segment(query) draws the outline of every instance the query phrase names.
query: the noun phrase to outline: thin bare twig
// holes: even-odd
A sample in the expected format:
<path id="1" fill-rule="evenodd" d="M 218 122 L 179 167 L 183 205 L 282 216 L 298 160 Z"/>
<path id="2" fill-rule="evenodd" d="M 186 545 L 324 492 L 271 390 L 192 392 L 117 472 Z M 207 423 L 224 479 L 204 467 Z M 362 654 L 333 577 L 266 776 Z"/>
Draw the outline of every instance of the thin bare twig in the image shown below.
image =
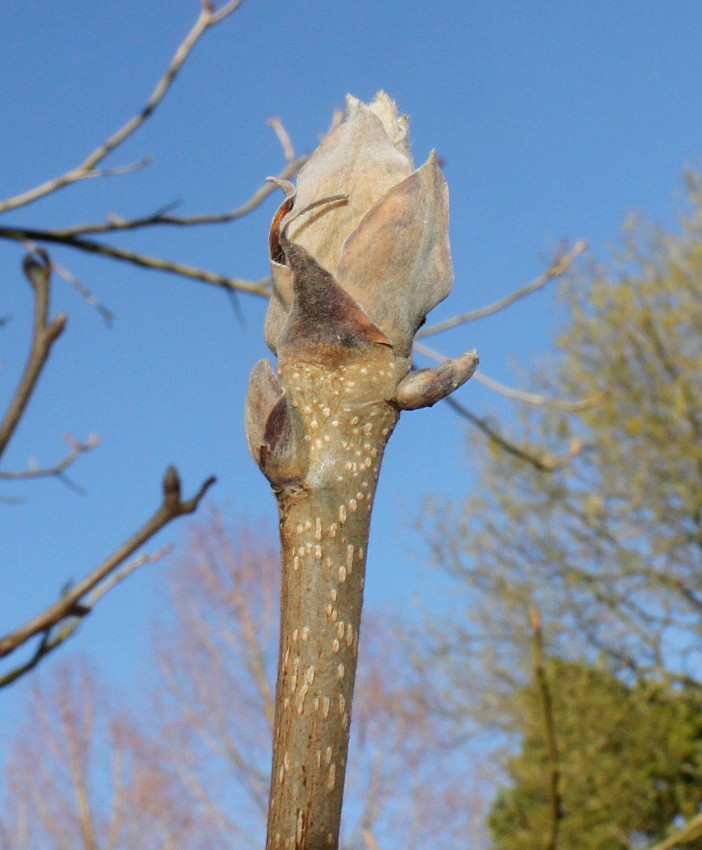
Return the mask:
<path id="1" fill-rule="evenodd" d="M 289 135 L 281 120 L 276 117 L 269 118 L 267 123 L 274 131 L 281 145 L 286 162 L 292 162 L 295 158 L 294 148 Z"/>
<path id="2" fill-rule="evenodd" d="M 521 401 L 538 406 L 546 406 L 571 412 L 577 412 L 588 409 L 601 403 L 608 397 L 609 393 L 603 392 L 589 398 L 576 401 L 549 398 L 545 396 L 511 388 L 495 380 L 476 370 L 472 377 L 479 382 L 506 397 Z M 441 363 L 449 358 L 422 343 L 415 342 L 413 346 L 417 352 L 435 361 Z"/>
<path id="3" fill-rule="evenodd" d="M 175 52 L 168 66 L 142 109 L 132 117 L 104 142 L 96 148 L 76 167 L 29 190 L 0 202 L 0 213 L 29 204 L 68 185 L 84 179 L 116 173 L 115 169 L 97 170 L 96 166 L 112 151 L 136 131 L 153 113 L 164 98 L 176 76 L 197 42 L 205 31 L 222 20 L 236 10 L 243 0 L 232 0 L 216 12 L 212 4 L 203 4 L 201 11 L 195 23 Z"/>
<path id="4" fill-rule="evenodd" d="M 62 437 L 71 447 L 69 454 L 52 466 L 32 468 L 26 470 L 10 471 L 0 471 L 0 479 L 9 480 L 23 480 L 55 476 L 59 476 L 82 454 L 95 448 L 99 443 L 99 438 L 92 434 L 84 444 L 76 440 L 70 435 L 66 434 Z"/>
<path id="5" fill-rule="evenodd" d="M 508 387 L 482 373 L 476 373 L 473 377 L 481 383 L 506 397 L 521 401 L 538 406 L 545 406 L 569 412 L 578 412 L 589 409 L 603 403 L 609 397 L 610 393 L 606 391 L 584 399 L 573 401 L 562 399 L 557 399 Z"/>
<path id="6" fill-rule="evenodd" d="M 84 597 L 107 577 L 142 545 L 172 520 L 181 515 L 193 513 L 207 491 L 217 480 L 213 477 L 208 478 L 193 497 L 185 501 L 181 501 L 181 485 L 177 470 L 172 466 L 166 471 L 163 481 L 163 496 L 162 503 L 149 520 L 100 564 L 57 601 L 17 629 L 0 639 L 0 658 L 8 655 L 35 635 L 47 631 L 66 618 L 87 613 L 84 609 Z"/>
<path id="7" fill-rule="evenodd" d="M 36 667 L 44 657 L 54 650 L 74 634 L 86 613 L 92 610 L 101 597 L 143 565 L 155 563 L 171 550 L 171 545 L 167 544 L 153 553 L 144 553 L 121 567 L 84 597 L 78 614 L 63 619 L 53 627 L 49 627 L 45 632 L 39 645 L 29 660 L 0 677 L 0 688 L 11 684 Z"/>
<path id="8" fill-rule="evenodd" d="M 241 218 L 254 210 L 277 188 L 273 185 L 266 182 L 254 192 L 246 202 L 225 213 L 188 216 L 176 216 L 167 214 L 173 205 L 169 205 L 153 214 L 137 218 L 125 219 L 113 215 L 108 222 L 84 224 L 50 231 L 58 239 L 97 233 L 105 233 L 132 230 L 155 225 L 186 226 L 225 223 Z M 302 156 L 290 162 L 277 175 L 278 179 L 288 179 L 294 176 L 307 160 L 308 156 Z"/>
<path id="9" fill-rule="evenodd" d="M 66 323 L 66 314 L 60 314 L 52 320 L 48 318 L 49 310 L 51 265 L 48 254 L 41 249 L 26 256 L 23 264 L 24 272 L 34 291 L 34 316 L 32 338 L 29 356 L 17 387 L 0 425 L 0 458 L 4 452 L 28 404 L 54 343 L 63 331 Z"/>
<path id="10" fill-rule="evenodd" d="M 198 280 L 230 290 L 237 290 L 265 297 L 269 296 L 267 289 L 268 277 L 257 281 L 251 281 L 230 277 L 184 264 L 145 255 L 81 238 L 57 236 L 54 232 L 34 229 L 23 229 L 8 227 L 0 227 L 0 237 L 20 241 L 30 240 L 53 243 L 131 263 L 139 266 L 172 273 L 191 279 Z"/>
<path id="11" fill-rule="evenodd" d="M 586 250 L 588 244 L 580 239 L 570 251 L 564 253 L 564 247 L 559 250 L 546 272 L 528 284 L 515 290 L 492 304 L 470 312 L 456 316 L 439 323 L 420 329 L 416 334 L 415 339 L 422 338 L 495 313 L 505 308 L 516 301 L 540 289 L 550 281 L 563 275 L 569 268 L 576 258 Z"/>
<path id="12" fill-rule="evenodd" d="M 540 471 L 551 472 L 566 466 L 582 451 L 582 444 L 576 440 L 572 440 L 570 450 L 562 456 L 547 453 L 537 456 L 509 441 L 484 419 L 474 414 L 452 396 L 448 396 L 444 400 L 453 410 L 473 424 L 492 442 L 507 453 L 530 464 Z"/>
<path id="13" fill-rule="evenodd" d="M 92 292 L 84 285 L 68 270 L 53 260 L 52 265 L 53 270 L 76 290 L 87 302 L 92 307 L 101 315 L 105 323 L 108 328 L 112 326 L 114 318 L 114 314 L 100 302 Z"/>
<path id="14" fill-rule="evenodd" d="M 551 690 L 544 666 L 543 649 L 543 633 L 540 612 L 532 608 L 530 612 L 533 636 L 533 664 L 535 677 L 542 704 L 543 718 L 548 753 L 549 773 L 550 818 L 549 833 L 544 850 L 557 850 L 560 825 L 563 815 L 560 767 L 560 757 L 556 733 Z"/>

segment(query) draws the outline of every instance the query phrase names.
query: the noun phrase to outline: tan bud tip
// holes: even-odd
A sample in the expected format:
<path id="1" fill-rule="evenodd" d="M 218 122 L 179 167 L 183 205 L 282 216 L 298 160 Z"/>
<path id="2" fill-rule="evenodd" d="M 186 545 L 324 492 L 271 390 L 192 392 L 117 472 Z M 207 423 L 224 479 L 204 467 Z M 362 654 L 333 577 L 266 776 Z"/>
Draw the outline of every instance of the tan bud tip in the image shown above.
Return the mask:
<path id="1" fill-rule="evenodd" d="M 400 409 L 415 409 L 431 406 L 451 393 L 467 381 L 474 373 L 479 361 L 477 351 L 471 350 L 459 357 L 445 360 L 437 366 L 412 372 L 403 379 L 398 386 L 395 401 Z"/>

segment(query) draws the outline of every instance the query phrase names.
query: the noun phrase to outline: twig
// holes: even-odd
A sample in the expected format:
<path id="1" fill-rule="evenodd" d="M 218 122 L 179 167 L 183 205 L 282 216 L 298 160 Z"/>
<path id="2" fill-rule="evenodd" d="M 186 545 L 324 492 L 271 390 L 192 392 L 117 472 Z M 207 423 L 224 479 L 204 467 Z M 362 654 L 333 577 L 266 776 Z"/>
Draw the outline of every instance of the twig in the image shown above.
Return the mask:
<path id="1" fill-rule="evenodd" d="M 521 401 L 538 406 L 546 406 L 571 412 L 577 412 L 588 409 L 601 403 L 609 396 L 609 392 L 603 392 L 586 399 L 575 401 L 559 399 L 552 399 L 545 396 L 511 388 L 499 382 L 476 370 L 473 374 L 474 379 L 506 397 Z M 449 358 L 421 343 L 415 342 L 413 346 L 417 352 L 435 361 L 441 363 Z"/>
<path id="2" fill-rule="evenodd" d="M 60 314 L 50 321 L 48 320 L 49 308 L 51 265 L 48 254 L 41 249 L 25 256 L 23 266 L 24 272 L 34 291 L 34 316 L 32 338 L 29 356 L 18 385 L 0 425 L 0 457 L 1 457 L 25 410 L 49 355 L 53 345 L 64 329 L 66 322 L 66 314 Z"/>
<path id="3" fill-rule="evenodd" d="M 43 658 L 62 644 L 75 633 L 83 618 L 86 614 L 92 611 L 99 599 L 115 586 L 126 578 L 142 565 L 155 563 L 171 550 L 171 545 L 167 544 L 155 552 L 142 554 L 117 570 L 98 586 L 93 589 L 84 599 L 81 606 L 80 613 L 63 619 L 53 627 L 48 627 L 45 632 L 39 645 L 29 660 L 0 677 L 0 688 L 8 686 L 36 667 Z"/>
<path id="4" fill-rule="evenodd" d="M 602 403 L 610 396 L 609 392 L 605 391 L 585 399 L 574 401 L 550 398 L 540 394 L 536 394 L 508 387 L 482 373 L 476 373 L 473 377 L 481 383 L 506 397 L 521 401 L 538 406 L 545 406 L 569 412 L 578 412 L 592 408 Z"/>
<path id="5" fill-rule="evenodd" d="M 366 846 L 367 850 L 380 850 L 379 845 L 373 833 L 370 829 L 363 829 L 363 839 Z"/>
<path id="6" fill-rule="evenodd" d="M 652 847 L 648 850 L 671 850 L 684 842 L 688 842 L 693 839 L 699 837 L 702 832 L 702 813 L 699 813 L 668 838 Z"/>
<path id="7" fill-rule="evenodd" d="M 83 603 L 83 597 L 99 584 L 135 551 L 162 528 L 176 517 L 194 512 L 202 498 L 216 479 L 212 477 L 208 478 L 193 497 L 185 501 L 181 501 L 181 485 L 177 470 L 172 466 L 166 471 L 163 481 L 163 502 L 149 520 L 111 555 L 66 593 L 63 597 L 26 623 L 0 640 L 0 657 L 6 656 L 35 635 L 50 629 L 66 617 L 74 616 L 77 609 Z"/>
<path id="8" fill-rule="evenodd" d="M 115 173 L 115 169 L 96 171 L 96 166 L 110 153 L 138 129 L 153 113 L 163 99 L 183 64 L 199 39 L 205 31 L 232 13 L 243 0 L 231 0 L 217 12 L 211 3 L 204 4 L 195 23 L 175 52 L 169 64 L 143 108 L 104 142 L 96 148 L 76 167 L 25 192 L 0 202 L 0 213 L 26 205 L 77 181 L 98 176 L 104 176 L 108 172 Z"/>
<path id="9" fill-rule="evenodd" d="M 268 277 L 257 281 L 251 281 L 230 277 L 184 264 L 140 254 L 89 240 L 58 235 L 52 231 L 0 227 L 0 237 L 17 241 L 31 240 L 59 244 L 86 252 L 102 255 L 144 267 L 177 274 L 181 276 L 202 281 L 231 290 L 237 290 L 265 297 L 269 296 L 267 289 Z"/>
<path id="10" fill-rule="evenodd" d="M 559 456 L 549 453 L 537 456 L 511 442 L 504 437 L 484 419 L 473 413 L 449 395 L 444 400 L 453 410 L 469 421 L 483 433 L 490 441 L 509 454 L 530 464 L 540 471 L 550 472 L 567 466 L 582 450 L 582 444 L 576 440 L 572 440 L 570 449 L 566 454 Z"/>
<path id="11" fill-rule="evenodd" d="M 84 285 L 68 270 L 53 260 L 52 265 L 53 270 L 75 289 L 87 302 L 92 307 L 101 315 L 108 329 L 112 326 L 114 318 L 114 314 L 100 302 L 92 292 Z"/>
<path id="12" fill-rule="evenodd" d="M 51 231 L 58 239 L 89 234 L 123 231 L 158 225 L 180 226 L 225 223 L 241 218 L 254 210 L 275 190 L 275 186 L 266 182 L 253 193 L 249 200 L 227 212 L 218 214 L 205 214 L 193 216 L 176 216 L 167 214 L 173 205 L 171 204 L 151 215 L 138 218 L 128 219 L 113 216 L 108 222 L 77 225 L 70 227 Z M 302 156 L 292 161 L 277 175 L 278 179 L 288 179 L 294 176 L 307 160 L 308 156 Z"/>
<path id="13" fill-rule="evenodd" d="M 422 338 L 495 313 L 505 308 L 514 302 L 540 289 L 550 281 L 564 274 L 578 256 L 586 250 L 588 244 L 580 239 L 569 252 L 564 253 L 561 247 L 546 272 L 528 284 L 515 290 L 506 296 L 491 304 L 479 309 L 453 317 L 442 322 L 420 329 L 414 339 Z"/>
<path id="14" fill-rule="evenodd" d="M 84 444 L 67 434 L 62 437 L 71 447 L 71 451 L 60 461 L 51 467 L 35 468 L 30 468 L 26 470 L 10 471 L 0 471 L 0 479 L 9 480 L 22 480 L 54 476 L 60 476 L 81 454 L 91 450 L 99 444 L 99 438 L 92 434 Z"/>
<path id="15" fill-rule="evenodd" d="M 287 162 L 292 162 L 295 158 L 295 154 L 293 146 L 288 133 L 280 119 L 276 117 L 269 118 L 267 123 L 274 131 L 282 147 L 284 156 Z"/>
<path id="16" fill-rule="evenodd" d="M 543 634 L 540 612 L 533 607 L 530 612 L 533 635 L 533 663 L 536 682 L 541 698 L 548 754 L 549 770 L 550 826 L 549 833 L 544 850 L 557 850 L 560 823 L 563 817 L 560 769 L 560 757 L 556 734 L 551 691 L 543 660 Z"/>

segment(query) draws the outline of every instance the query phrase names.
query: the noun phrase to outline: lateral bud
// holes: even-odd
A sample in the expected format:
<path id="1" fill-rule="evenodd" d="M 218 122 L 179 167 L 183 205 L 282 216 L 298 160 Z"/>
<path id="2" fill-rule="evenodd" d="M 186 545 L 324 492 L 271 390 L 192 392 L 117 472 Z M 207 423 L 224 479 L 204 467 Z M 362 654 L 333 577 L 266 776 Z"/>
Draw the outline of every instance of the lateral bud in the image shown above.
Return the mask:
<path id="1" fill-rule="evenodd" d="M 307 454 L 301 434 L 301 426 L 295 411 L 289 403 L 268 359 L 257 361 L 251 372 L 245 406 L 245 428 L 248 446 L 252 457 L 274 487 L 278 488 L 299 480 L 306 474 L 308 462 Z"/>
<path id="2" fill-rule="evenodd" d="M 479 360 L 477 351 L 473 349 L 456 358 L 448 359 L 434 367 L 411 372 L 399 383 L 394 400 L 400 409 L 410 410 L 433 406 L 437 402 L 451 394 L 454 390 L 461 386 L 475 373 Z"/>

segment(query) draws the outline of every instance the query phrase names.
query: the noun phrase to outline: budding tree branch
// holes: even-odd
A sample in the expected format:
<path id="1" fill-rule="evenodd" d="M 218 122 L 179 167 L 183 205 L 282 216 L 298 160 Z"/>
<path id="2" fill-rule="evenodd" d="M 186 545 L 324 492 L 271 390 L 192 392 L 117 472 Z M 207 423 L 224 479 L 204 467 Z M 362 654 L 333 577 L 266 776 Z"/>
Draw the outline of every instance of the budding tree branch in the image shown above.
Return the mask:
<path id="1" fill-rule="evenodd" d="M 172 466 L 167 470 L 163 480 L 163 496 L 161 504 L 150 518 L 106 559 L 50 606 L 21 626 L 0 639 L 0 658 L 8 655 L 37 634 L 50 630 L 67 617 L 83 616 L 91 610 L 85 605 L 85 596 L 103 581 L 141 546 L 175 518 L 195 511 L 207 491 L 217 480 L 213 477 L 208 478 L 192 498 L 182 501 L 180 492 L 181 486 L 177 470 Z"/>

